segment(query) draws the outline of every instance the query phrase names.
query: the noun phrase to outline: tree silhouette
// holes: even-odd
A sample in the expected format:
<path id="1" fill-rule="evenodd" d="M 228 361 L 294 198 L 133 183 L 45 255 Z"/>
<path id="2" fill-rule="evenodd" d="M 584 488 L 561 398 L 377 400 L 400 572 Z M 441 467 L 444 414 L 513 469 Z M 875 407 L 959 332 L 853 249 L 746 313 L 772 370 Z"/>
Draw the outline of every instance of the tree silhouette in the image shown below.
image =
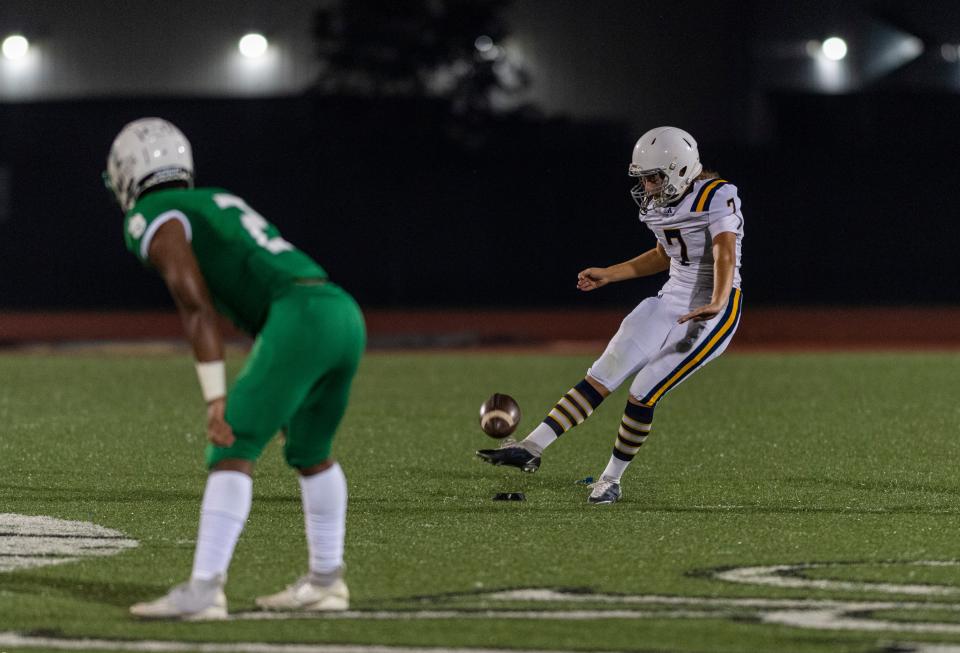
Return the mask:
<path id="1" fill-rule="evenodd" d="M 315 13 L 313 30 L 323 68 L 315 86 L 318 91 L 328 94 L 380 97 L 441 98 L 449 102 L 452 110 L 459 114 L 488 113 L 503 106 L 530 83 L 527 74 L 500 44 L 509 33 L 501 13 L 511 0 L 391 0 L 387 2 L 332 0 Z"/>

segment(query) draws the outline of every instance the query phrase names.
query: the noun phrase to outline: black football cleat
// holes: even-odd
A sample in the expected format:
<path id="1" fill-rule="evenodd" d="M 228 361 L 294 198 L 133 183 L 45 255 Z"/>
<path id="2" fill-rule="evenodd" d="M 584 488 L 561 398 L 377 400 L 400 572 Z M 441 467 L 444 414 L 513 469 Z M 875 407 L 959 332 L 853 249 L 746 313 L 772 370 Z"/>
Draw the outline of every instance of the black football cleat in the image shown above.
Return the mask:
<path id="1" fill-rule="evenodd" d="M 541 457 L 534 454 L 518 443 L 509 443 L 497 449 L 483 449 L 476 452 L 477 457 L 486 462 L 495 465 L 503 465 L 515 467 L 524 472 L 533 473 L 537 471 L 541 462 Z"/>

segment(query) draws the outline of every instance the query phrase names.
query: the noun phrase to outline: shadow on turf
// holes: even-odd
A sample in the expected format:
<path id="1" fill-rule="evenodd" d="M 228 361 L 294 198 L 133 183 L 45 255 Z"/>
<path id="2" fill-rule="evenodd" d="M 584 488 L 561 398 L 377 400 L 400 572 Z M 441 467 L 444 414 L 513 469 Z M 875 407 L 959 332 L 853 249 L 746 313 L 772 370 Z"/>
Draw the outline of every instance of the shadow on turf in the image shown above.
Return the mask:
<path id="1" fill-rule="evenodd" d="M 28 486 L 0 483 L 0 490 L 10 490 L 11 499 L 19 498 L 14 493 L 18 492 L 22 495 L 29 495 L 33 499 L 56 501 L 67 500 L 87 500 L 106 503 L 140 503 L 152 501 L 163 502 L 175 500 L 198 503 L 202 498 L 203 486 L 196 492 L 168 491 L 151 488 L 136 489 L 125 492 L 101 488 L 53 488 L 38 486 Z M 292 502 L 299 506 L 301 499 L 299 493 L 292 492 L 287 494 L 256 494 L 255 500 L 260 503 L 287 503 Z"/>
<path id="2" fill-rule="evenodd" d="M 45 576 L 41 577 L 18 576 L 14 574 L 4 578 L 3 585 L 5 591 L 35 595 L 64 595 L 86 602 L 95 602 L 124 607 L 145 597 L 162 594 L 170 588 L 162 586 L 146 584 L 119 582 L 79 581 L 75 578 Z"/>

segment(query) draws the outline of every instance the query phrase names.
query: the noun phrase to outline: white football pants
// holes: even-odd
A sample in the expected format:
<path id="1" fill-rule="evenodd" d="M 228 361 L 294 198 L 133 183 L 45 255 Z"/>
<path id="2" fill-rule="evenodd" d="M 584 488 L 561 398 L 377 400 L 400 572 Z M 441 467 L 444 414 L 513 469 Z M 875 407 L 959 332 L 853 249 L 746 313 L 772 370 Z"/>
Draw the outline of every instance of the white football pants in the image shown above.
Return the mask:
<path id="1" fill-rule="evenodd" d="M 654 405 L 668 392 L 726 349 L 739 323 L 742 306 L 742 293 L 737 287 L 732 290 L 726 308 L 710 320 L 699 322 L 693 321 L 677 324 L 679 317 L 711 301 L 712 288 L 687 289 L 668 282 L 658 296 L 645 299 L 624 319 L 603 353 L 588 370 L 588 374 L 612 392 L 630 376 L 636 374 L 628 392 L 634 399 L 646 405 Z"/>

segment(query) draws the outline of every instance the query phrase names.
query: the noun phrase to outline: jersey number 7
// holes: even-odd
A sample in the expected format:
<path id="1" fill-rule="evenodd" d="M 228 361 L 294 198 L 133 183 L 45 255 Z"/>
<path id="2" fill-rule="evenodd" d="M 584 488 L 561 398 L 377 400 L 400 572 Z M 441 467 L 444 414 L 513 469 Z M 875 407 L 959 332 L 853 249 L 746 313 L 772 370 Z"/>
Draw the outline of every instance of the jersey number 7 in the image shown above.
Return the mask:
<path id="1" fill-rule="evenodd" d="M 666 229 L 664 232 L 664 236 L 667 241 L 668 245 L 672 245 L 675 238 L 678 241 L 681 249 L 681 265 L 685 266 L 689 266 L 689 261 L 686 243 L 684 241 L 681 235 L 681 229 Z"/>

